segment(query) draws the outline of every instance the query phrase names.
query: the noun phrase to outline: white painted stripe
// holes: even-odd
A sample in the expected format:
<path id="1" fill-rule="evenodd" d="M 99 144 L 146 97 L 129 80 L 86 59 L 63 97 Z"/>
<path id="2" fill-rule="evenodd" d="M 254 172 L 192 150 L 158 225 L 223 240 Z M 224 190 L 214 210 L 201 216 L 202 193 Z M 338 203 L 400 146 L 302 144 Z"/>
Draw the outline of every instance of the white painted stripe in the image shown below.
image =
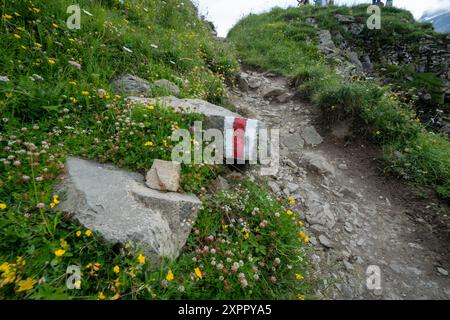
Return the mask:
<path id="1" fill-rule="evenodd" d="M 257 143 L 257 134 L 258 120 L 250 119 L 247 120 L 247 121 L 245 133 L 245 140 L 246 160 L 253 162 L 257 161 L 257 149 L 256 151 Z"/>
<path id="2" fill-rule="evenodd" d="M 228 159 L 234 159 L 234 125 L 235 117 L 227 116 L 224 121 L 225 151 L 225 158 Z"/>

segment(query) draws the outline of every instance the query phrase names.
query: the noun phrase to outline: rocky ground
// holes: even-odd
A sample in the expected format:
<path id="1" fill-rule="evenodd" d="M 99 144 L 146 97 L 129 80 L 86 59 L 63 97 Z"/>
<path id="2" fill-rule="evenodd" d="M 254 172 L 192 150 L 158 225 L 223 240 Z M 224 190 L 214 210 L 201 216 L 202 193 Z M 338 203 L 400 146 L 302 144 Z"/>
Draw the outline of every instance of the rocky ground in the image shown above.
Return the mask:
<path id="1" fill-rule="evenodd" d="M 314 265 L 314 275 L 319 283 L 316 294 L 318 299 L 450 299 L 450 282 L 447 274 L 450 269 L 450 257 L 448 249 L 448 239 L 442 239 L 435 224 L 431 222 L 431 213 L 438 210 L 439 203 L 430 199 L 425 202 L 417 199 L 407 188 L 394 179 L 382 175 L 377 171 L 376 150 L 357 142 L 346 147 L 343 138 L 347 132 L 346 125 L 327 130 L 318 123 L 318 117 L 310 105 L 295 99 L 286 79 L 272 74 L 247 71 L 241 75 L 240 90 L 230 90 L 230 98 L 242 115 L 259 119 L 271 127 L 281 129 L 281 167 L 276 176 L 266 177 L 273 192 L 280 197 L 294 196 L 298 201 L 298 210 L 304 213 L 311 232 L 311 259 Z M 381 290 L 370 290 L 366 287 L 368 266 L 378 266 L 381 271 Z M 253 176 L 258 174 L 258 169 L 250 169 L 246 174 Z"/>

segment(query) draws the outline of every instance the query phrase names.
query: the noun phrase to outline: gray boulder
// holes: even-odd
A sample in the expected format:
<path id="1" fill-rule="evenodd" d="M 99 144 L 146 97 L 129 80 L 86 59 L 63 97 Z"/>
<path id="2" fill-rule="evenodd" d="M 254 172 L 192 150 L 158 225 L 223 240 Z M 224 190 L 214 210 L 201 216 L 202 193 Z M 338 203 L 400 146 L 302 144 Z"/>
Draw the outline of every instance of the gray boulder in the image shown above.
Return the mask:
<path id="1" fill-rule="evenodd" d="M 151 261 L 158 263 L 162 257 L 173 259 L 179 255 L 180 250 L 184 246 L 201 205 L 201 201 L 194 195 L 161 192 L 147 188 L 141 175 L 116 168 L 116 167 L 76 158 L 68 158 L 66 179 L 58 185 L 56 190 L 62 197 L 61 203 L 54 209 L 72 214 L 75 219 L 88 229 L 99 232 L 106 240 L 112 243 L 122 243 L 135 242 L 144 252 Z"/>

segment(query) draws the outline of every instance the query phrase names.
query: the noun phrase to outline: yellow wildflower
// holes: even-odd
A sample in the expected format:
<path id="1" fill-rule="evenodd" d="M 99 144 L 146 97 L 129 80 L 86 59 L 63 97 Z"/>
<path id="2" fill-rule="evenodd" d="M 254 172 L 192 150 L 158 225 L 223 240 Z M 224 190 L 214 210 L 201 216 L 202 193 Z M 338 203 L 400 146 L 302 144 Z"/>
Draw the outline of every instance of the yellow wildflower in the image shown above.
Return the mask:
<path id="1" fill-rule="evenodd" d="M 303 280 L 304 278 L 304 276 L 300 274 L 296 274 L 296 279 L 299 280 Z"/>
<path id="2" fill-rule="evenodd" d="M 54 250 L 54 254 L 58 257 L 62 257 L 65 253 L 65 250 L 63 249 L 59 249 L 55 251 Z"/>
<path id="3" fill-rule="evenodd" d="M 288 211 L 286 212 L 288 216 L 292 216 L 293 214 L 294 213 L 290 210 L 286 210 Z"/>
<path id="4" fill-rule="evenodd" d="M 118 293 L 117 293 L 112 297 L 111 296 L 110 300 L 118 300 L 120 298 L 120 294 Z"/>
<path id="5" fill-rule="evenodd" d="M 294 197 L 292 196 L 290 197 L 289 198 L 289 203 L 290 205 L 294 205 L 296 202 Z"/>
<path id="6" fill-rule="evenodd" d="M 56 24 L 54 23 L 53 22 L 52 27 L 56 29 L 60 27 Z"/>
<path id="7" fill-rule="evenodd" d="M 0 210 L 3 210 L 7 208 L 7 205 L 4 203 L 0 203 Z"/>
<path id="8" fill-rule="evenodd" d="M 36 47 L 41 48 L 42 48 L 42 44 L 38 43 L 35 43 Z"/>
<path id="9" fill-rule="evenodd" d="M 89 237 L 92 235 L 92 231 L 90 230 L 86 230 L 85 234 L 88 238 Z"/>
<path id="10" fill-rule="evenodd" d="M 20 45 L 19 48 L 23 50 L 27 49 L 26 48 L 26 46 L 22 45 Z"/>
<path id="11" fill-rule="evenodd" d="M 307 236 L 306 235 L 304 231 L 302 231 L 299 233 L 299 237 L 303 239 Z"/>
<path id="12" fill-rule="evenodd" d="M 201 268 L 196 267 L 198 268 L 194 268 L 196 269 L 194 270 L 196 275 L 199 279 L 202 279 L 203 277 L 203 275 L 200 269 Z"/>
<path id="13" fill-rule="evenodd" d="M 167 274 L 166 279 L 169 283 L 170 282 L 174 280 L 174 275 L 172 271 L 170 269 Z"/>
<path id="14" fill-rule="evenodd" d="M 150 107 L 149 105 L 147 109 L 149 110 L 153 110 L 156 108 L 152 105 L 150 105 Z"/>
<path id="15" fill-rule="evenodd" d="M 305 236 L 303 240 L 304 240 L 305 243 L 309 243 L 310 242 L 310 238 L 307 236 Z"/>
<path id="16" fill-rule="evenodd" d="M 99 271 L 101 267 L 101 264 L 99 263 L 95 263 L 93 266 L 93 270 L 95 271 Z"/>
<path id="17" fill-rule="evenodd" d="M 304 226 L 304 223 L 301 221 L 298 222 L 299 226 Z"/>
<path id="18" fill-rule="evenodd" d="M 87 91 L 83 91 L 80 93 L 84 96 L 88 96 L 89 94 L 89 92 Z"/>
<path id="19" fill-rule="evenodd" d="M 138 262 L 142 264 L 146 263 L 145 262 L 145 257 L 141 254 L 140 254 L 137 259 Z"/>
<path id="20" fill-rule="evenodd" d="M 8 20 L 12 19 L 12 16 L 7 14 L 4 14 L 3 17 L 4 19 Z"/>
<path id="21" fill-rule="evenodd" d="M 53 59 L 48 59 L 48 63 L 51 65 L 53 65 L 57 62 Z"/>
<path id="22" fill-rule="evenodd" d="M 116 265 L 113 269 L 113 272 L 117 274 L 120 272 L 120 267 Z"/>
<path id="23" fill-rule="evenodd" d="M 21 36 L 17 34 L 14 34 L 14 37 L 18 40 L 22 39 L 21 38 Z"/>
<path id="24" fill-rule="evenodd" d="M 98 295 L 98 299 L 101 300 L 105 300 L 106 297 L 105 296 L 103 292 L 100 292 Z"/>
<path id="25" fill-rule="evenodd" d="M 81 237 L 82 232 L 79 230 L 76 232 L 76 237 Z"/>
<path id="26" fill-rule="evenodd" d="M 303 295 L 298 295 L 297 299 L 298 297 L 298 300 L 304 301 L 302 300 L 305 300 L 305 296 Z"/>
<path id="27" fill-rule="evenodd" d="M 31 290 L 37 282 L 38 281 L 31 278 L 27 278 L 26 280 L 22 280 L 18 282 L 18 286 L 20 286 L 15 290 L 17 293 Z"/>
<path id="28" fill-rule="evenodd" d="M 17 17 L 21 17 L 22 16 L 18 13 L 16 12 L 13 14 Z"/>
<path id="29" fill-rule="evenodd" d="M 149 147 L 153 146 L 153 142 L 149 141 L 147 141 L 144 145 L 144 146 Z"/>
<path id="30" fill-rule="evenodd" d="M 1 265 L 0 266 L 0 271 L 6 273 L 8 273 L 10 269 L 10 265 L 6 262 Z"/>

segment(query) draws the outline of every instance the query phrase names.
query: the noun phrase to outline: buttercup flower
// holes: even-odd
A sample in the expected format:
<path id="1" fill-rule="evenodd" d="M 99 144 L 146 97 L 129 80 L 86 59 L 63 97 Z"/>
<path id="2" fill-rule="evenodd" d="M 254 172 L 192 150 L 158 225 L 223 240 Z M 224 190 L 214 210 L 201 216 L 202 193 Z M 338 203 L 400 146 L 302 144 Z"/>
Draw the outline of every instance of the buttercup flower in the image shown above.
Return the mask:
<path id="1" fill-rule="evenodd" d="M 92 235 L 92 231 L 90 230 L 86 230 L 85 234 L 88 238 L 89 237 Z"/>
<path id="2" fill-rule="evenodd" d="M 203 277 L 203 275 L 200 269 L 201 268 L 196 267 L 194 271 L 196 275 L 199 279 L 202 279 Z"/>
<path id="3" fill-rule="evenodd" d="M 4 203 L 0 203 L 0 210 L 3 210 L 7 208 L 7 205 Z"/>
<path id="4" fill-rule="evenodd" d="M 137 259 L 138 262 L 142 264 L 146 263 L 145 262 L 145 257 L 141 254 L 140 254 Z"/>
<path id="5" fill-rule="evenodd" d="M 27 278 L 26 280 L 21 280 L 18 282 L 18 286 L 20 286 L 15 290 L 17 293 L 31 290 L 37 282 L 38 281 L 31 278 Z"/>
<path id="6" fill-rule="evenodd" d="M 118 274 L 120 271 L 120 267 L 119 266 L 115 266 L 113 269 L 114 273 Z"/>
<path id="7" fill-rule="evenodd" d="M 61 257 L 65 254 L 65 250 L 61 249 L 57 249 L 59 250 L 54 251 L 54 253 L 57 257 Z"/>
<path id="8" fill-rule="evenodd" d="M 170 282 L 174 280 L 174 275 L 172 271 L 170 269 L 167 274 L 166 279 L 169 283 Z"/>

